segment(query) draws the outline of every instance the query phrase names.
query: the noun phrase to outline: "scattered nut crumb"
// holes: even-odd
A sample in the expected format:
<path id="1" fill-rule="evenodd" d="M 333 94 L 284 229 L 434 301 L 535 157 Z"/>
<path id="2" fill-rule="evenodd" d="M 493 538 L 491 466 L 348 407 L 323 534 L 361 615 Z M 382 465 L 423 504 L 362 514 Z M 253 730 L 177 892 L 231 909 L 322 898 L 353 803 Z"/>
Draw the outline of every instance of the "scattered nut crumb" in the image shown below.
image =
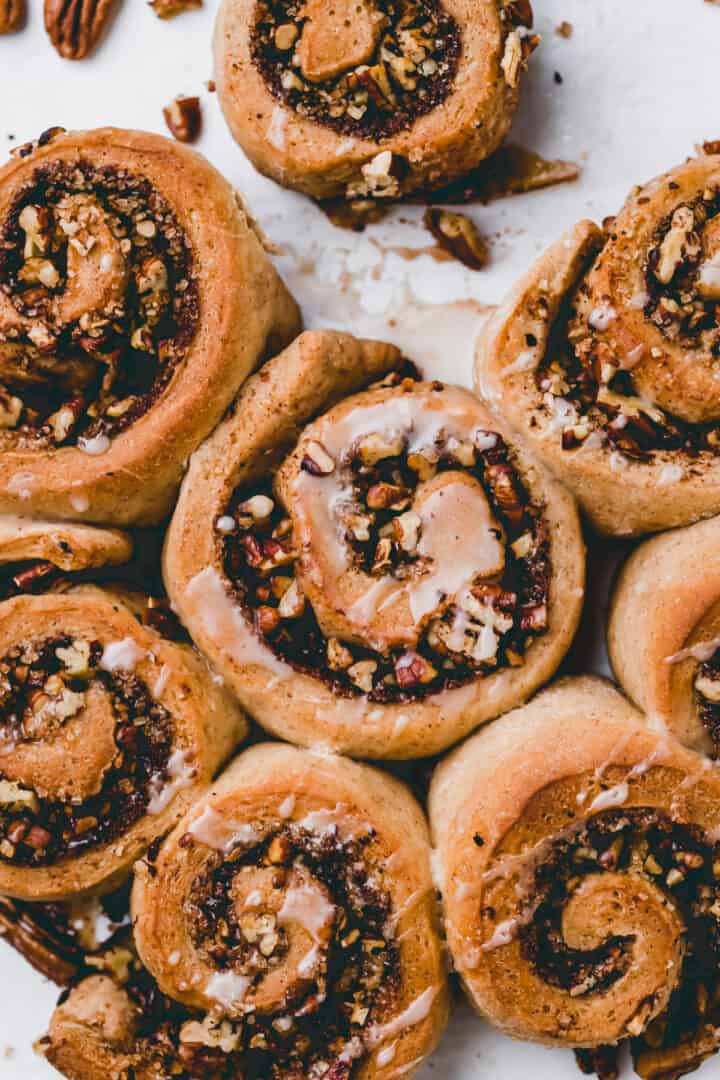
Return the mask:
<path id="1" fill-rule="evenodd" d="M 716 155 L 720 155 L 720 139 L 715 140 L 711 140 L 703 142 L 700 149 L 702 153 L 709 156 Z"/>
<path id="2" fill-rule="evenodd" d="M 201 8 L 203 5 L 203 0 L 151 0 L 149 5 L 161 19 L 169 19 L 189 10 Z"/>
<path id="3" fill-rule="evenodd" d="M 163 109 L 163 114 L 168 127 L 173 136 L 180 142 L 187 143 L 195 141 L 199 136 L 202 124 L 200 101 L 198 97 L 179 97 Z"/>
<path id="4" fill-rule="evenodd" d="M 556 27 L 555 31 L 557 35 L 563 38 L 568 39 L 572 36 L 574 28 L 572 23 L 564 20 Z"/>
<path id="5" fill-rule="evenodd" d="M 206 81 L 205 85 L 207 92 L 212 93 L 216 93 L 216 83 L 214 79 L 210 79 Z"/>
<path id="6" fill-rule="evenodd" d="M 473 222 L 466 215 L 442 209 L 429 208 L 424 214 L 423 222 L 441 246 L 465 265 L 474 270 L 482 269 L 488 261 L 488 248 Z"/>

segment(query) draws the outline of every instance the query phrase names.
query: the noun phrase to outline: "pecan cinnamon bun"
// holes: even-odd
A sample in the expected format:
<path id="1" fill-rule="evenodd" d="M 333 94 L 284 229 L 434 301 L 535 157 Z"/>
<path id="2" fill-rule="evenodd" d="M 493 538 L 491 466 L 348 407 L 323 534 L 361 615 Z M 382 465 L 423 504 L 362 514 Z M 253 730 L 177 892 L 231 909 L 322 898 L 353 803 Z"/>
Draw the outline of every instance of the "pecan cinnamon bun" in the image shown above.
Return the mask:
<path id="1" fill-rule="evenodd" d="M 298 331 L 297 309 L 276 274 L 232 188 L 209 164 L 191 150 L 156 135 L 107 129 L 76 133 L 53 129 L 35 143 L 19 148 L 13 160 L 0 170 L 0 510 L 121 524 L 158 522 L 169 514 L 186 459 L 217 422 L 247 374 L 270 348 L 280 347 Z"/>
<path id="2" fill-rule="evenodd" d="M 582 222 L 544 254 L 489 323 L 479 342 L 475 385 L 493 410 L 505 417 L 521 439 L 574 491 L 594 525 L 603 533 L 635 535 L 690 523 L 720 511 L 720 320 L 720 156 L 697 157 L 633 192 L 621 212 L 601 230 L 590 222 Z"/>
<path id="3" fill-rule="evenodd" d="M 666 727 L 686 745 L 717 757 L 720 747 L 720 533 L 720 518 L 714 518 L 647 540 L 630 557 L 621 572 L 612 599 L 608 632 L 609 655 L 615 674 L 631 697 L 659 727 Z"/>
<path id="4" fill-rule="evenodd" d="M 572 638 L 583 602 L 584 552 L 573 500 L 531 459 L 507 440 L 470 391 L 403 377 L 402 357 L 392 347 L 326 331 L 305 334 L 247 383 L 231 414 L 193 458 L 166 540 L 164 578 L 175 609 L 196 642 L 259 723 L 290 741 L 375 758 L 416 757 L 436 752 L 523 699 L 554 673 Z M 388 372 L 380 384 L 349 396 Z"/>
<path id="5" fill-rule="evenodd" d="M 64 1075 L 91 1080 L 126 1074 L 144 1078 L 266 1077 L 270 1080 L 340 1080 L 411 1075 L 432 1049 L 446 1025 L 448 998 L 436 920 L 427 828 L 420 809 L 400 782 L 365 765 L 280 745 L 263 744 L 244 753 L 192 809 L 158 851 L 139 866 L 131 900 L 138 958 L 118 973 L 90 976 L 57 1008 L 43 1050 Z"/>
<path id="6" fill-rule="evenodd" d="M 415 189 L 439 187 L 469 171 L 497 148 L 506 134 L 517 104 L 522 71 L 539 38 L 531 34 L 532 12 L 529 0 L 483 0 L 471 6 L 463 0 L 339 0 L 329 8 L 318 0 L 300 4 L 293 0 L 225 0 L 218 16 L 215 43 L 216 79 L 220 100 L 232 134 L 258 169 L 280 183 L 319 198 L 392 198 Z"/>
<path id="7" fill-rule="evenodd" d="M 83 526 L 19 521 L 7 541 L 3 535 L 12 525 L 4 518 L 0 523 L 0 894 L 28 900 L 58 900 L 115 887 L 154 840 L 164 834 L 205 787 L 246 732 L 246 721 L 233 699 L 213 680 L 203 660 L 177 637 L 177 627 L 157 602 L 109 582 L 100 586 L 92 583 L 105 565 L 128 558 L 131 543 L 125 534 Z"/>
<path id="8" fill-rule="evenodd" d="M 512 1036 L 551 1045 L 580 1048 L 585 1065 L 608 1056 L 616 1043 L 630 1038 L 637 1071 L 644 1077 L 680 1077 L 717 1049 L 720 1018 L 720 780 L 708 760 L 651 729 L 637 711 L 606 682 L 588 677 L 563 681 L 471 739 L 439 766 L 431 786 L 430 812 L 443 886 L 447 938 L 455 966 L 474 1005 L 490 1022 Z"/>

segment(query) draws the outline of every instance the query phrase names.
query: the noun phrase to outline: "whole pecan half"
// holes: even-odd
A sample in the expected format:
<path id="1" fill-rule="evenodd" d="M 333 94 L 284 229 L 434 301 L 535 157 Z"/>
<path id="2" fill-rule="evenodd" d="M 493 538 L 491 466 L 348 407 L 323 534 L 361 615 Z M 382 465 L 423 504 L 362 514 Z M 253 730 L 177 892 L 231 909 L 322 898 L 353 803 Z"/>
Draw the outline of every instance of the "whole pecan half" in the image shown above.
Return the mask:
<path id="1" fill-rule="evenodd" d="M 25 18 L 25 0 L 0 0 L 0 34 L 10 33 L 19 29 L 23 23 Z"/>
<path id="2" fill-rule="evenodd" d="M 88 55 L 100 39 L 117 0 L 45 0 L 44 11 L 46 29 L 52 43 L 60 55 L 65 59 L 78 60 Z"/>

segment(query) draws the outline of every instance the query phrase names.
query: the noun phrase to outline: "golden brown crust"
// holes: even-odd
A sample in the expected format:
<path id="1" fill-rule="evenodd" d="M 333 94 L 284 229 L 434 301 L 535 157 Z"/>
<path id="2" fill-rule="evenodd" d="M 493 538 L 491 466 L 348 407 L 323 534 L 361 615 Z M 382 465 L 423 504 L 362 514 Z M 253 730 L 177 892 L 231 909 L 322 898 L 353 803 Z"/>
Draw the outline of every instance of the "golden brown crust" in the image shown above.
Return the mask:
<path id="1" fill-rule="evenodd" d="M 624 564 L 613 595 L 608 630 L 608 646 L 613 670 L 628 694 L 661 729 L 664 725 L 687 746 L 716 753 L 718 732 L 714 719 L 714 656 L 720 644 L 720 519 L 714 518 L 652 539 L 640 546 Z"/>
<path id="2" fill-rule="evenodd" d="M 673 876 L 674 859 L 664 867 L 655 859 L 661 837 L 673 837 L 665 855 L 689 844 L 712 881 L 719 810 L 720 784 L 704 759 L 657 732 L 608 684 L 594 677 L 564 680 L 457 749 L 436 771 L 430 793 L 431 826 L 441 868 L 448 946 L 473 1004 L 490 1022 L 513 1036 L 554 1045 L 589 1047 L 612 1043 L 631 1034 L 639 1036 L 674 1003 L 671 995 L 691 969 L 684 942 L 693 939 L 692 919 L 673 889 L 699 887 L 687 868 Z M 542 937 L 543 919 L 558 904 L 560 926 L 550 952 Z M 593 967 L 609 941 L 623 940 L 624 960 L 608 960 L 602 972 Z M 703 1024 L 690 1007 L 679 1023 Z M 594 961 L 583 967 L 582 950 L 597 950 Z"/>
<path id="3" fill-rule="evenodd" d="M 234 700 L 214 682 L 205 662 L 189 646 L 166 639 L 142 620 L 148 612 L 147 598 L 121 589 L 74 583 L 71 576 L 44 592 L 35 592 L 44 575 L 33 578 L 33 568 L 54 564 L 68 574 L 124 561 L 133 549 L 129 538 L 116 530 L 5 519 L 0 523 L 0 564 L 30 568 L 14 576 L 15 594 L 0 602 L 0 656 L 2 660 L 2 735 L 0 739 L 0 891 L 25 900 L 59 900 L 94 891 L 109 891 L 125 877 L 135 860 L 172 825 L 208 783 L 247 731 L 246 720 Z M 35 595 L 22 591 L 26 578 Z"/>
<path id="4" fill-rule="evenodd" d="M 125 989 L 102 977 L 87 978 L 56 1011 L 44 1047 L 47 1057 L 70 1077 L 91 1080 L 132 1067 L 136 1076 L 213 1075 L 213 1062 L 242 1076 L 248 1040 L 266 1050 L 263 1075 L 274 1078 L 312 1075 L 312 1065 L 320 1060 L 344 1077 L 348 1063 L 359 1080 L 413 1074 L 438 1041 L 447 1021 L 449 1002 L 436 916 L 427 826 L 419 807 L 399 780 L 362 765 L 277 744 L 262 744 L 242 754 L 179 824 L 150 864 L 139 863 L 132 899 L 136 941 L 141 959 L 163 993 L 178 1003 L 159 1040 L 153 1032 L 137 1033 L 142 997 L 132 973 Z M 214 897 L 208 924 L 197 912 L 210 893 Z M 352 995 L 353 1021 L 348 1024 L 342 1004 Z M 222 957 L 232 939 L 234 958 Z M 222 907 L 222 932 L 215 925 Z"/>
<path id="5" fill-rule="evenodd" d="M 175 142 L 152 134 L 108 129 L 58 135 L 11 161 L 0 173 L 0 223 L 12 222 L 12 206 L 19 193 L 42 169 L 71 168 L 86 161 L 92 169 L 149 182 L 150 189 L 164 200 L 189 245 L 193 288 L 197 288 L 197 320 L 168 385 L 129 426 L 120 429 L 107 441 L 90 440 L 88 453 L 73 445 L 25 445 L 13 430 L 4 430 L 0 466 L 0 509 L 6 512 L 28 512 L 71 519 L 118 523 L 155 523 L 168 514 L 187 457 L 217 422 L 246 376 L 268 350 L 282 347 L 298 330 L 298 311 L 277 276 L 249 220 L 228 183 L 200 156 Z M 81 315 L 84 303 L 99 304 L 122 290 L 127 269 L 123 252 L 98 218 L 86 260 L 93 260 L 93 273 L 88 276 L 81 256 L 73 255 L 78 265 L 76 278 L 55 298 L 53 333 Z M 0 332 L 16 325 L 19 316 L 9 297 L 0 306 Z M 21 330 L 46 347 L 45 339 L 37 334 L 41 319 L 23 316 Z M 101 296 L 109 266 L 116 275 Z M 91 362 L 79 357 L 82 373 Z"/>
<path id="6" fill-rule="evenodd" d="M 636 535 L 691 523 L 720 509 L 720 473 L 715 446 L 718 405 L 715 353 L 718 325 L 713 302 L 720 202 L 720 158 L 709 156 L 692 160 L 634 191 L 605 236 L 590 222 L 581 222 L 541 257 L 482 331 L 476 355 L 476 387 L 483 397 L 576 495 L 594 526 L 603 534 Z"/>
<path id="7" fill-rule="evenodd" d="M 228 509 L 235 488 L 251 491 L 286 459 L 274 482 L 274 496 L 292 519 L 298 553 L 297 577 L 327 642 L 364 643 L 381 651 L 406 645 L 411 655 L 420 632 L 418 611 L 427 624 L 428 595 L 417 595 L 435 580 L 426 576 L 404 589 L 388 574 L 372 577 L 353 568 L 333 539 L 335 527 L 321 522 L 331 485 L 314 484 L 303 460 L 320 438 L 342 454 L 358 440 L 342 432 L 359 422 L 381 439 L 401 435 L 409 415 L 419 430 L 438 424 L 465 440 L 491 423 L 487 414 L 469 392 L 423 384 L 384 387 L 345 400 L 305 430 L 292 456 L 285 457 L 306 422 L 333 403 L 399 363 L 400 357 L 388 346 L 358 343 L 344 335 L 326 332 L 306 334 L 249 381 L 231 415 L 193 458 L 166 541 L 163 572 L 174 607 L 200 647 L 254 717 L 267 729 L 302 745 L 320 745 L 358 756 L 393 758 L 423 756 L 443 749 L 479 724 L 525 698 L 553 674 L 573 636 L 583 599 L 584 553 L 574 505 L 565 492 L 525 454 L 510 452 L 518 474 L 538 507 L 539 519 L 547 525 L 550 565 L 547 628 L 538 634 L 522 663 L 428 694 L 396 700 L 367 697 L 360 670 L 340 659 L 362 693 L 351 687 L 338 691 L 331 681 L 291 666 L 260 637 L 232 595 L 218 522 L 234 527 Z M 467 499 L 473 502 L 473 540 L 450 557 L 444 541 L 433 562 L 435 572 L 453 576 L 467 564 L 493 582 L 497 576 L 485 561 L 492 545 L 490 510 L 476 480 L 467 488 Z M 468 511 L 460 490 L 463 473 L 452 471 L 417 487 L 418 506 L 442 495 L 432 484 L 447 485 L 448 499 L 458 501 L 459 516 Z M 464 580 L 440 587 L 449 596 L 461 591 Z M 493 434 L 483 444 L 501 445 Z M 424 541 L 430 554 L 429 523 Z M 382 425 L 371 410 L 382 410 Z M 460 541 L 466 524 L 456 532 Z"/>
<path id="8" fill-rule="evenodd" d="M 471 7 L 462 0 L 446 0 L 441 9 L 456 22 L 462 40 L 459 61 L 448 95 L 434 108 L 394 134 L 380 138 L 334 130 L 328 124 L 304 117 L 273 92 L 253 60 L 251 28 L 258 10 L 253 0 L 226 0 L 219 11 L 215 35 L 215 71 L 220 100 L 231 132 L 258 169 L 281 183 L 318 198 L 368 195 L 393 196 L 422 187 L 434 189 L 462 175 L 489 155 L 500 144 L 508 129 L 518 101 L 518 86 L 526 48 L 513 20 L 515 5 L 486 0 Z M 299 42 L 303 69 L 312 68 L 302 50 L 306 37 L 319 64 L 311 82 L 332 86 L 337 75 L 366 60 L 357 30 L 361 17 L 353 12 L 351 28 L 357 32 L 352 44 L 343 40 L 341 10 L 332 10 L 337 22 L 327 26 L 328 14 L 321 6 L 306 25 Z M 368 34 L 376 22 L 377 12 L 367 7 Z M 328 80 L 337 51 L 341 55 L 332 79 Z"/>

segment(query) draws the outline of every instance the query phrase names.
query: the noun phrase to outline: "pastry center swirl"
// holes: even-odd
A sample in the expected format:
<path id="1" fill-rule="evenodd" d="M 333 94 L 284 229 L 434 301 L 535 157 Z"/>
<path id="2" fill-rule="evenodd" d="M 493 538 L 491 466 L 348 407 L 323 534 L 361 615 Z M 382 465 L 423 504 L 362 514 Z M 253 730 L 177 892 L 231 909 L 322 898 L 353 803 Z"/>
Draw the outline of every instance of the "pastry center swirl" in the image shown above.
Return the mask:
<path id="1" fill-rule="evenodd" d="M 468 405 L 466 397 L 440 388 L 418 402 L 413 393 L 354 407 L 349 415 L 330 414 L 307 432 L 296 451 L 279 472 L 274 486 L 239 490 L 216 526 L 224 553 L 224 569 L 257 633 L 287 662 L 328 682 L 341 695 L 365 694 L 378 703 L 413 700 L 523 662 L 528 647 L 547 628 L 550 573 L 549 540 L 542 507 L 533 501 L 502 438 L 452 414 Z M 449 414 L 442 413 L 447 396 Z"/>
<path id="2" fill-rule="evenodd" d="M 0 447 L 77 446 L 101 454 L 111 438 L 143 415 L 168 384 L 194 338 L 198 315 L 198 296 L 189 243 L 170 206 L 148 181 L 127 172 L 97 166 L 82 160 L 72 165 L 59 161 L 40 167 L 17 195 L 0 229 Z"/>
<path id="3" fill-rule="evenodd" d="M 676 821 L 660 810 L 637 807 L 602 811 L 563 838 L 555 840 L 536 866 L 528 890 L 528 921 L 518 929 L 523 953 L 541 979 L 579 999 L 608 990 L 632 969 L 635 936 L 627 924 L 623 933 L 607 933 L 614 917 L 595 914 L 605 924 L 600 941 L 589 942 L 583 924 L 592 918 L 593 902 L 587 889 L 602 890 L 602 882 L 616 875 L 636 883 L 630 887 L 646 901 L 643 889 L 656 891 L 662 902 L 676 912 L 682 932 L 681 968 L 665 1010 L 656 1018 L 652 1002 L 638 1016 L 637 1031 L 652 1045 L 675 1044 L 682 1036 L 695 1030 L 709 1001 L 717 1001 L 720 952 L 720 849 L 699 827 Z M 599 892 L 605 909 L 612 908 L 612 890 Z M 615 900 L 616 919 L 620 918 L 621 904 Z"/>
<path id="4" fill-rule="evenodd" d="M 315 0 L 304 3 L 291 0 L 263 0 L 257 6 L 251 40 L 252 58 L 273 95 L 300 115 L 345 134 L 382 139 L 407 128 L 442 103 L 452 91 L 461 49 L 461 32 L 456 22 L 436 0 L 338 0 L 327 6 Z"/>
<path id="5" fill-rule="evenodd" d="M 19 866 L 43 866 L 109 842 L 125 832 L 144 814 L 168 777 L 173 735 L 171 718 L 135 674 L 102 669 L 103 646 L 97 641 L 83 638 L 59 637 L 18 645 L 0 661 L 0 859 Z"/>

